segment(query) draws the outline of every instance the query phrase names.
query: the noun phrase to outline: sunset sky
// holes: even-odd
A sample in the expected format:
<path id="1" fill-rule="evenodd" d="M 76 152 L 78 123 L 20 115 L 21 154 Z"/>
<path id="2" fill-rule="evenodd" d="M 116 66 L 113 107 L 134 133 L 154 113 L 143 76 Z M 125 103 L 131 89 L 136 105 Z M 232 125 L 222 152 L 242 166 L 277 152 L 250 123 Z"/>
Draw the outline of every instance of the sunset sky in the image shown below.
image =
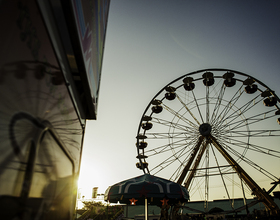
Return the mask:
<path id="1" fill-rule="evenodd" d="M 110 6 L 103 62 L 97 117 L 97 121 L 87 121 L 84 143 L 79 185 L 84 196 L 90 199 L 92 187 L 98 187 L 98 193 L 104 193 L 108 186 L 144 173 L 135 166 L 137 153 L 135 145 L 138 126 L 143 112 L 156 93 L 170 82 L 187 73 L 197 70 L 209 68 L 222 68 L 231 69 L 243 72 L 261 81 L 273 90 L 280 96 L 280 5 L 280 1 L 239 0 L 235 1 L 219 0 L 205 1 L 187 0 L 112 0 Z"/>

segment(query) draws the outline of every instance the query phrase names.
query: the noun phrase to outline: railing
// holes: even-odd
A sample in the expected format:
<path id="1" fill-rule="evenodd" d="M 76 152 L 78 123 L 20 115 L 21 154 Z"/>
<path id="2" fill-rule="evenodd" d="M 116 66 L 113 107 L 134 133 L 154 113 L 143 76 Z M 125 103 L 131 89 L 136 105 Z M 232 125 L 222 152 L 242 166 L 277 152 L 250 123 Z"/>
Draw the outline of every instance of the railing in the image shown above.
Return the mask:
<path id="1" fill-rule="evenodd" d="M 86 211 L 78 218 L 76 219 L 79 220 L 86 220 L 90 215 L 93 207 L 90 208 L 90 209 Z"/>

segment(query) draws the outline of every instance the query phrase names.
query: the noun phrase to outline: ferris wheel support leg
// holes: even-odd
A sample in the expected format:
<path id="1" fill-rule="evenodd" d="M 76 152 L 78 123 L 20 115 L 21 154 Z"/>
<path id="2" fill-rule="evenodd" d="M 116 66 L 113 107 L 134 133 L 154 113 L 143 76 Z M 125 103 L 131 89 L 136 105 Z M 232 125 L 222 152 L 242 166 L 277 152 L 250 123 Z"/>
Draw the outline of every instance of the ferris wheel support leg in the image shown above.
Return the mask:
<path id="1" fill-rule="evenodd" d="M 280 215 L 280 211 L 278 206 L 277 205 L 273 200 L 265 191 L 261 189 L 257 183 L 246 173 L 243 169 L 225 150 L 218 142 L 213 136 L 209 135 L 208 138 L 223 156 L 227 161 L 235 170 L 246 183 L 251 189 L 254 194 L 258 197 L 258 199 L 262 201 L 266 208 L 270 211 L 271 215 Z"/>
<path id="2" fill-rule="evenodd" d="M 201 149 L 193 166 L 191 169 L 191 171 L 188 176 L 184 184 L 185 188 L 188 189 L 192 179 L 193 178 L 197 168 L 205 151 L 206 148 L 209 143 L 208 141 L 204 143 L 202 148 Z"/>
<path id="3" fill-rule="evenodd" d="M 202 136 L 200 136 L 198 141 L 192 153 L 191 157 L 186 165 L 177 182 L 177 183 L 181 185 L 183 182 L 186 176 L 186 175 L 190 168 L 192 163 L 193 163 L 194 159 L 196 156 L 201 144 L 204 139 L 204 137 Z"/>

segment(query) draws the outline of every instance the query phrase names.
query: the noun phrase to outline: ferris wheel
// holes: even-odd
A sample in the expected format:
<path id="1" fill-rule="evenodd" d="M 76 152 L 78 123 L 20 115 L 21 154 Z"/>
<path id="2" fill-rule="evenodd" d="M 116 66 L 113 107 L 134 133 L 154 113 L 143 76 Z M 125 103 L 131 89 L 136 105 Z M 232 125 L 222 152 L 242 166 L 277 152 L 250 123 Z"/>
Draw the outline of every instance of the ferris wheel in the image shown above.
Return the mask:
<path id="1" fill-rule="evenodd" d="M 279 183 L 280 172 L 279 168 L 280 162 L 280 118 L 279 99 L 275 92 L 263 83 L 251 76 L 237 71 L 225 69 L 204 69 L 181 76 L 163 87 L 152 99 L 144 111 L 137 132 L 136 142 L 138 163 L 135 165 L 144 172 L 153 175 L 157 175 L 183 185 L 188 189 L 191 201 L 204 200 L 206 209 L 209 200 L 225 198 L 231 201 L 231 206 L 234 210 L 234 199 L 239 198 L 245 199 L 255 197 L 262 201 L 268 210 L 279 213 L 279 209 L 270 196 Z"/>

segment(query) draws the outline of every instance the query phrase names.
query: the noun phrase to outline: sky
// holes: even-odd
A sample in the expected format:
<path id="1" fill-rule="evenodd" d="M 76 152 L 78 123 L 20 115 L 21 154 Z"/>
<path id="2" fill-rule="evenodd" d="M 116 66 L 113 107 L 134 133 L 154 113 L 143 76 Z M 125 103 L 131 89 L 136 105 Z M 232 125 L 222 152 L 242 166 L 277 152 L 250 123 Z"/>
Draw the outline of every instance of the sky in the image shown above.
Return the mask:
<path id="1" fill-rule="evenodd" d="M 209 68 L 223 68 L 235 70 L 248 74 L 261 81 L 273 90 L 280 96 L 280 60 L 280 1 L 273 1 L 239 0 L 235 1 L 219 0 L 205 1 L 177 0 L 112 0 L 110 7 L 102 70 L 100 90 L 98 105 L 97 120 L 87 121 L 84 142 L 79 182 L 78 186 L 85 197 L 90 199 L 92 187 L 98 187 L 98 193 L 104 193 L 107 187 L 116 183 L 143 174 L 141 170 L 137 169 L 135 165 L 137 161 L 136 138 L 138 128 L 143 112 L 155 94 L 170 82 L 187 73 L 198 70 Z"/>

